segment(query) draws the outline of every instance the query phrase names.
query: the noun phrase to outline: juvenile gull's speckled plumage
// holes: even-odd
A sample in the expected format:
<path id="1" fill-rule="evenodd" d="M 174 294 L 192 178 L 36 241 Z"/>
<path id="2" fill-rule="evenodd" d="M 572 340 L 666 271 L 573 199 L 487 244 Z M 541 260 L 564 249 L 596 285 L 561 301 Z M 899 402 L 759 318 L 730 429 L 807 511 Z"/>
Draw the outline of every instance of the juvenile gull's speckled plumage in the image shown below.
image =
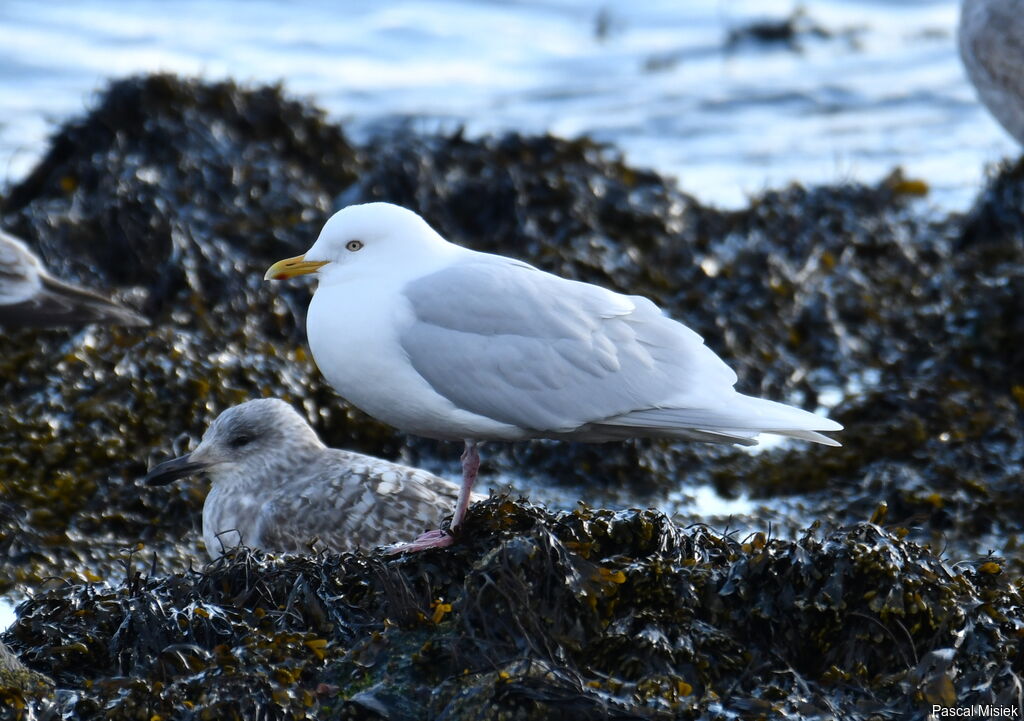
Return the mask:
<path id="1" fill-rule="evenodd" d="M 460 491 L 457 486 L 428 472 L 369 456 L 325 446 L 302 417 L 290 405 L 278 399 L 258 399 L 227 409 L 212 423 L 193 452 L 154 467 L 144 480 L 151 485 L 163 484 L 193 473 L 204 472 L 213 483 L 203 508 L 203 535 L 208 553 L 215 559 L 225 549 L 241 545 L 273 552 L 307 552 L 314 548 L 342 551 L 388 544 L 411 537 L 440 521 L 453 507 Z"/>
<path id="2" fill-rule="evenodd" d="M 20 240 L 0 229 L 0 327 L 47 327 L 80 325 L 95 323 L 141 326 L 150 324 L 145 318 L 89 290 L 60 281 L 47 272 L 38 258 Z"/>

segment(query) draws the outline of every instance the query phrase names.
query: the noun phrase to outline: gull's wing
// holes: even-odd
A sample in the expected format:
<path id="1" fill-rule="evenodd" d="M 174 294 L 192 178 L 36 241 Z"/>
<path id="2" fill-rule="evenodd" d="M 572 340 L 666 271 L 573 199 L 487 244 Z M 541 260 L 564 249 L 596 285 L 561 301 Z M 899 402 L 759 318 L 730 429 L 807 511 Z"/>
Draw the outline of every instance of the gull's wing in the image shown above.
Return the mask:
<path id="1" fill-rule="evenodd" d="M 626 296 L 589 284 L 564 279 L 499 256 L 476 254 L 472 260 L 454 265 L 408 284 L 404 290 L 413 314 L 413 321 L 398 337 L 414 368 L 435 390 L 459 408 L 534 432 L 537 436 L 575 437 L 585 440 L 606 440 L 637 436 L 663 436 L 748 444 L 760 430 L 835 444 L 807 430 L 838 430 L 840 425 L 798 409 L 735 393 L 736 374 L 704 344 L 700 335 L 664 315 L 652 301 L 638 296 Z"/>
<path id="2" fill-rule="evenodd" d="M 41 266 L 38 260 L 20 240 L 0 230 L 0 305 L 20 303 L 38 292 L 41 287 Z"/>
<path id="3" fill-rule="evenodd" d="M 445 515 L 452 512 L 458 496 L 458 486 L 425 471 L 354 453 L 333 449 L 325 452 L 313 468 L 296 469 L 297 477 L 284 484 L 260 509 L 258 524 L 258 545 L 266 550 L 300 552 L 309 551 L 311 541 L 318 539 L 317 547 L 325 546 L 332 551 L 342 551 L 412 540 L 427 529 L 436 528 Z"/>
<path id="4" fill-rule="evenodd" d="M 982 100 L 996 118 L 1020 143 L 1024 143 L 1024 119 L 1020 105 L 1024 96 L 1024 75 L 1021 64 L 1024 53 L 1024 17 L 1020 3 L 1016 0 L 990 1 L 968 1 L 963 4 L 959 38 L 961 54 L 969 76 Z"/>
<path id="5" fill-rule="evenodd" d="M 44 274 L 39 290 L 35 294 L 20 302 L 5 304 L 0 304 L 0 327 L 49 327 L 74 326 L 96 323 L 133 326 L 146 326 L 150 324 L 146 318 L 86 289 L 68 285 Z"/>
<path id="6" fill-rule="evenodd" d="M 48 327 L 81 325 L 91 323 L 103 323 L 140 326 L 149 324 L 147 319 L 89 290 L 59 281 L 46 273 L 38 259 L 16 238 L 0 231 L 0 327 Z"/>
<path id="7" fill-rule="evenodd" d="M 480 255 L 479 259 L 455 265 L 410 283 L 405 289 L 415 320 L 399 338 L 415 369 L 440 393 L 462 409 L 525 429 L 566 434 L 580 427 L 637 410 L 685 402 L 689 395 L 697 405 L 709 386 L 729 393 L 737 377 L 693 331 L 663 315 L 650 300 L 636 296 L 624 296 L 590 284 L 567 280 L 501 257 Z"/>

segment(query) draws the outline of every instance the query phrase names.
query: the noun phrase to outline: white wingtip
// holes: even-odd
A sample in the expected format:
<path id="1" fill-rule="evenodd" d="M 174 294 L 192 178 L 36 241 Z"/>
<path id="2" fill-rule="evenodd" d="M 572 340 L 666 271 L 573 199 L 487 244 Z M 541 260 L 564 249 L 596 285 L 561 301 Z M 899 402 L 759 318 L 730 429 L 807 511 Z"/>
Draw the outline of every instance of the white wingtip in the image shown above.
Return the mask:
<path id="1" fill-rule="evenodd" d="M 832 447 L 840 447 L 843 445 L 835 440 L 818 432 L 806 430 L 768 430 L 763 432 L 804 440 Z M 838 426 L 838 428 L 827 430 L 841 430 L 842 426 L 833 422 L 833 425 Z"/>

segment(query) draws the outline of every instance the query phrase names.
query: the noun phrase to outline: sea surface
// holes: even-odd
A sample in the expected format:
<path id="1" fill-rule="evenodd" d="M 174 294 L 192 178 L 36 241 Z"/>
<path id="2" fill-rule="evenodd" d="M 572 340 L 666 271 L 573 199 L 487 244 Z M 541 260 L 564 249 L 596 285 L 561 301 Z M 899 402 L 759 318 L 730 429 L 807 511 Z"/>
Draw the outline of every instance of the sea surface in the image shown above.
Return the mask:
<path id="1" fill-rule="evenodd" d="M 8 628 L 15 621 L 16 617 L 14 610 L 14 602 L 6 598 L 0 597 L 0 632 Z"/>
<path id="2" fill-rule="evenodd" d="M 430 0 L 333 2 L 326 0 L 138 0 L 132 1 L 4 0 L 0 9 L 0 183 L 18 181 L 45 150 L 48 136 L 60 121 L 82 112 L 109 78 L 159 70 L 255 82 L 282 82 L 290 91 L 320 103 L 358 138 L 382 125 L 408 124 L 426 131 L 463 127 L 471 134 L 511 130 L 592 136 L 619 146 L 631 162 L 677 176 L 684 189 L 706 202 L 733 208 L 760 191 L 795 181 L 811 183 L 880 179 L 898 165 L 931 185 L 930 202 L 945 209 L 964 209 L 974 197 L 988 165 L 1018 150 L 975 99 L 954 47 L 958 4 L 950 0 L 779 0 L 664 0 L 589 2 L 582 0 Z M 796 34 L 787 39 L 759 43 L 741 32 L 752 23 L 784 21 L 796 12 Z"/>

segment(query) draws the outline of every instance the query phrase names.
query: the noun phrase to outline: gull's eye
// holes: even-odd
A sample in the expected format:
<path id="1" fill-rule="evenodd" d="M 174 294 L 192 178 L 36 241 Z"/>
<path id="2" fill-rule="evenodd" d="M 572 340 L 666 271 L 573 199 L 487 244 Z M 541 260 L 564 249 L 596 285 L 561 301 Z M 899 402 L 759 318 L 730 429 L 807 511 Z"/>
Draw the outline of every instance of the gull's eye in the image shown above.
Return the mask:
<path id="1" fill-rule="evenodd" d="M 358 240 L 351 240 L 345 244 L 346 249 L 352 252 L 360 250 L 364 245 L 362 241 Z"/>
<path id="2" fill-rule="evenodd" d="M 247 445 L 251 442 L 252 438 L 244 434 L 236 436 L 229 440 L 229 445 L 233 448 L 239 448 L 243 447 Z"/>

